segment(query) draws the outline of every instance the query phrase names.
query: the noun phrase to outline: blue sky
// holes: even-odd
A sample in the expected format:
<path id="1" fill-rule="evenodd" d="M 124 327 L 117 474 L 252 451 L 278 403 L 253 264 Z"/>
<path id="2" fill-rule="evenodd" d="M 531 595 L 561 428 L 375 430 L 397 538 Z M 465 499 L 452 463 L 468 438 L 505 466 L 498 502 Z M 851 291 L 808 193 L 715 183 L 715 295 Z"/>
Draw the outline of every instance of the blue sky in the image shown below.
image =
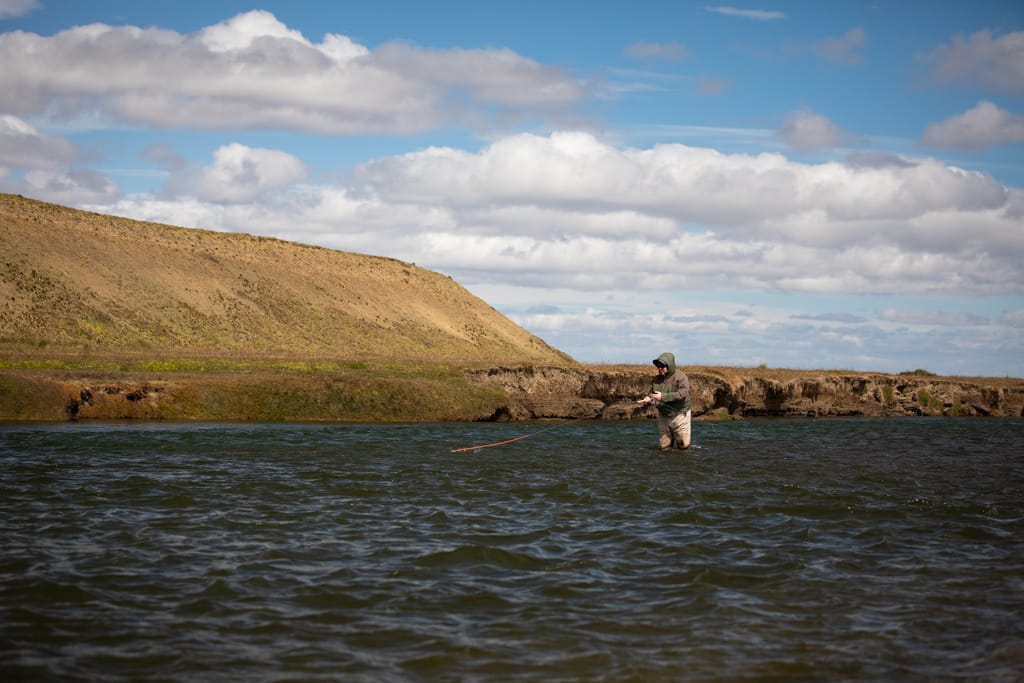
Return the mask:
<path id="1" fill-rule="evenodd" d="M 447 274 L 521 325 L 583 362 L 645 363 L 662 351 L 674 351 L 682 363 L 896 372 L 921 368 L 942 374 L 1024 377 L 1024 6 L 1017 2 L 645 2 L 313 2 L 0 0 L 0 190 L 100 212 L 191 227 L 262 234 L 349 251 L 390 256 Z"/>

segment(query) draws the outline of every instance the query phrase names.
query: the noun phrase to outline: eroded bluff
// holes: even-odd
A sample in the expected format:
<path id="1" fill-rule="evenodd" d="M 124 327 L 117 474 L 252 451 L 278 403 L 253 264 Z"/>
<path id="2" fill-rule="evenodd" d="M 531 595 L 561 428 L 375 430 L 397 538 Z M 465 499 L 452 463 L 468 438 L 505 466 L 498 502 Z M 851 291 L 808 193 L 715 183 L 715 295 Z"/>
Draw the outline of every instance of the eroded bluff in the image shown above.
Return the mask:
<path id="1" fill-rule="evenodd" d="M 756 416 L 797 417 L 858 416 L 875 417 L 898 416 L 1024 416 L 1024 388 L 996 386 L 937 377 L 914 377 L 879 374 L 824 374 L 819 377 L 781 381 L 757 377 L 743 377 L 729 380 L 711 373 L 689 372 L 694 416 L 699 419 L 732 419 Z M 470 382 L 500 386 L 510 399 L 489 418 L 493 420 L 525 420 L 546 418 L 624 420 L 654 418 L 655 409 L 635 403 L 650 387 L 650 374 L 642 372 L 603 371 L 580 368 L 535 367 L 531 368 L 496 368 L 467 373 Z"/>

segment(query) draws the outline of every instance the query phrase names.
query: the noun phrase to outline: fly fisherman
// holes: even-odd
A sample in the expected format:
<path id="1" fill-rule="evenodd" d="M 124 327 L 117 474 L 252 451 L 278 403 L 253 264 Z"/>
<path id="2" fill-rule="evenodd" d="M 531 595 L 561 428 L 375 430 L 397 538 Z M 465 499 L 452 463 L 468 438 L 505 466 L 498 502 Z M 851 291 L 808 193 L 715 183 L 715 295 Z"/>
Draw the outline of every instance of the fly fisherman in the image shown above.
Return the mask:
<path id="1" fill-rule="evenodd" d="M 662 354 L 653 362 L 658 374 L 654 377 L 650 393 L 637 403 L 653 404 L 658 412 L 659 447 L 664 452 L 674 447 L 683 450 L 689 448 L 691 443 L 691 402 L 688 376 L 676 367 L 674 355 L 667 352 Z"/>

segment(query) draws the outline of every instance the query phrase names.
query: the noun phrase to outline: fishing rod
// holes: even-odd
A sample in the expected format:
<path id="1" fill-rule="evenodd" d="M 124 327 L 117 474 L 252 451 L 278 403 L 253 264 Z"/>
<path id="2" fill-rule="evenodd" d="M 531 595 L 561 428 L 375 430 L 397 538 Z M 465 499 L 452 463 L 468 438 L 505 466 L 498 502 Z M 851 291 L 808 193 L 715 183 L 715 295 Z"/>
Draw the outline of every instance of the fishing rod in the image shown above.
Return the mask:
<path id="1" fill-rule="evenodd" d="M 574 420 L 567 420 L 560 423 L 538 430 L 534 432 L 509 439 L 497 442 L 453 449 L 449 453 L 457 453 L 476 450 L 491 447 L 504 445 L 518 441 L 565 425 Z"/>

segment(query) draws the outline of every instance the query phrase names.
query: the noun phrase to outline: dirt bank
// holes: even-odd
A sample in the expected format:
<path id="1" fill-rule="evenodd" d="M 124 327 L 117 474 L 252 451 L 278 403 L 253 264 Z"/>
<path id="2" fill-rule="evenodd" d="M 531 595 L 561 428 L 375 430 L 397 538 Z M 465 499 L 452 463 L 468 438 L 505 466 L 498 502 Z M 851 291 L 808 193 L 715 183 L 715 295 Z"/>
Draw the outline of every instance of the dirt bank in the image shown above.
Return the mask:
<path id="1" fill-rule="evenodd" d="M 702 372 L 689 372 L 695 418 L 720 419 L 762 416 L 789 417 L 861 416 L 874 417 L 901 416 L 1024 416 L 1024 383 L 972 381 L 946 378 L 877 374 L 844 374 L 831 372 L 785 380 L 756 376 L 723 376 Z M 654 410 L 634 403 L 649 388 L 649 373 L 642 371 L 553 368 L 498 368 L 468 373 L 470 382 L 501 387 L 510 399 L 492 418 L 510 420 L 564 418 L 619 420 L 652 418 Z"/>

